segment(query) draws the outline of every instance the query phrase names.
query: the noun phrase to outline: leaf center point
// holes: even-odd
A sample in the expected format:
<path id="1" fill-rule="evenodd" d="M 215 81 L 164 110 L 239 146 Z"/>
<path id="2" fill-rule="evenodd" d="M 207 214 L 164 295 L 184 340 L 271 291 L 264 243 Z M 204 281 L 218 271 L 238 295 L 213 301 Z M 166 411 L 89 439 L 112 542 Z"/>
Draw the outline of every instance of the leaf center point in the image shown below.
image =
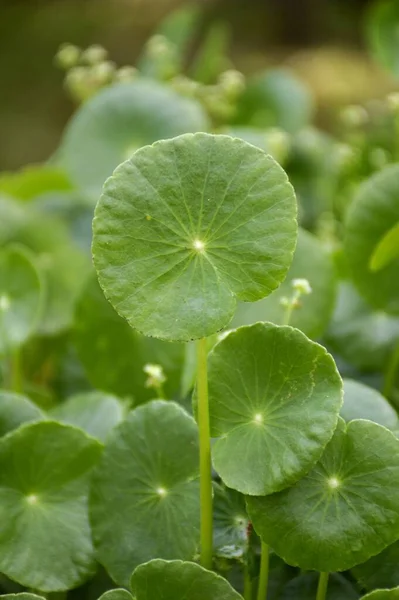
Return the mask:
<path id="1" fill-rule="evenodd" d="M 341 486 L 341 482 L 337 477 L 333 476 L 328 479 L 328 484 L 331 489 L 336 489 Z"/>
<path id="2" fill-rule="evenodd" d="M 35 494 L 29 494 L 26 498 L 27 503 L 31 505 L 33 505 L 37 504 L 39 499 L 37 495 Z"/>
<path id="3" fill-rule="evenodd" d="M 259 425 L 263 423 L 264 422 L 264 418 L 262 414 L 261 413 L 257 413 L 254 415 L 253 422 L 258 425 Z"/>
<path id="4" fill-rule="evenodd" d="M 195 251 L 199 253 L 203 253 L 205 250 L 205 243 L 199 239 L 195 239 L 193 242 L 193 247 Z"/>
<path id="5" fill-rule="evenodd" d="M 167 494 L 167 490 L 165 488 L 161 487 L 159 487 L 158 489 L 157 487 L 156 493 L 161 497 L 165 497 Z"/>

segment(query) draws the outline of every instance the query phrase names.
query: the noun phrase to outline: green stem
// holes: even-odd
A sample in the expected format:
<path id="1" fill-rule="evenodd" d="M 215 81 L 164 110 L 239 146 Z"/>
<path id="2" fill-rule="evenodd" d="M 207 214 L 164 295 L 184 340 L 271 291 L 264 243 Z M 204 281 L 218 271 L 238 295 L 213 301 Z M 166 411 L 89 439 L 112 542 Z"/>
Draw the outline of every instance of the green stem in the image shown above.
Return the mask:
<path id="1" fill-rule="evenodd" d="M 293 310 L 297 301 L 299 300 L 300 294 L 298 291 L 295 291 L 292 296 L 286 308 L 284 316 L 282 321 L 282 325 L 289 325 L 289 324 L 291 320 Z"/>
<path id="2" fill-rule="evenodd" d="M 200 491 L 201 513 L 201 565 L 205 568 L 212 569 L 213 542 L 212 484 L 211 449 L 209 414 L 208 391 L 207 356 L 207 342 L 206 338 L 201 338 L 197 344 L 197 383 L 198 405 L 198 419 L 200 451 Z"/>
<path id="3" fill-rule="evenodd" d="M 248 565 L 245 566 L 244 577 L 244 600 L 252 600 L 252 591 L 253 589 L 251 577 L 250 577 Z"/>
<path id="4" fill-rule="evenodd" d="M 268 579 L 269 573 L 269 546 L 262 542 L 261 547 L 261 559 L 259 579 L 259 585 L 258 589 L 257 600 L 266 600 L 267 598 Z"/>
<path id="5" fill-rule="evenodd" d="M 328 584 L 329 574 L 328 572 L 321 572 L 319 578 L 319 580 L 317 594 L 316 600 L 326 600 L 326 596 Z"/>
<path id="6" fill-rule="evenodd" d="M 388 362 L 387 369 L 385 373 L 382 392 L 385 397 L 389 398 L 391 395 L 394 387 L 397 374 L 399 367 L 399 343 L 395 348 Z"/>
<path id="7" fill-rule="evenodd" d="M 156 388 L 156 392 L 158 399 L 166 399 L 165 392 L 164 394 L 164 389 L 162 384 L 159 384 Z"/>
<path id="8" fill-rule="evenodd" d="M 21 354 L 20 348 L 17 348 L 12 351 L 10 363 L 10 386 L 12 390 L 16 393 L 21 393 L 23 389 L 22 379 L 22 375 Z"/>

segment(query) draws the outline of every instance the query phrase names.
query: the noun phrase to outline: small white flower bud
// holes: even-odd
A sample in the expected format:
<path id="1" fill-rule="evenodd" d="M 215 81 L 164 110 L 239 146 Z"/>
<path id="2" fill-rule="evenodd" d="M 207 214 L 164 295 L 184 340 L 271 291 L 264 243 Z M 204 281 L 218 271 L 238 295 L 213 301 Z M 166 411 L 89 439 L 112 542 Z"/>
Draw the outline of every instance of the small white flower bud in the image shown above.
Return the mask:
<path id="1" fill-rule="evenodd" d="M 81 55 L 81 49 L 74 45 L 70 44 L 63 44 L 59 49 L 55 57 L 55 62 L 61 69 L 67 70 L 77 65 L 80 59 Z"/>
<path id="2" fill-rule="evenodd" d="M 226 94 L 229 98 L 236 98 L 245 90 L 246 84 L 245 76 L 238 70 L 230 69 L 220 74 L 218 83 L 223 89 Z"/>
<path id="3" fill-rule="evenodd" d="M 297 278 L 299 279 L 293 279 L 292 282 L 292 287 L 301 294 L 305 295 L 309 295 L 312 291 L 312 289 L 307 279 L 301 278 Z"/>
<path id="4" fill-rule="evenodd" d="M 161 386 L 167 380 L 164 374 L 163 369 L 161 365 L 153 364 L 146 364 L 143 368 L 144 372 L 148 375 L 148 378 L 145 385 L 150 388 L 157 388 Z"/>
<path id="5" fill-rule="evenodd" d="M 118 69 L 115 73 L 115 80 L 119 82 L 128 82 L 132 81 L 138 77 L 139 73 L 138 69 L 132 66 L 123 66 Z"/>
<path id="6" fill-rule="evenodd" d="M 343 124 L 349 127 L 360 127 L 364 125 L 368 122 L 369 118 L 368 113 L 364 107 L 357 105 L 351 105 L 342 109 L 340 116 L 341 120 Z"/>
<path id="7" fill-rule="evenodd" d="M 96 44 L 90 46 L 82 52 L 81 58 L 82 62 L 83 62 L 89 65 L 95 65 L 102 62 L 106 61 L 108 55 L 108 51 L 100 45 Z"/>
<path id="8" fill-rule="evenodd" d="M 90 73 L 93 81 L 98 85 L 103 85 L 111 82 L 114 76 L 116 70 L 116 66 L 114 62 L 110 61 L 105 61 L 95 65 L 90 69 Z"/>

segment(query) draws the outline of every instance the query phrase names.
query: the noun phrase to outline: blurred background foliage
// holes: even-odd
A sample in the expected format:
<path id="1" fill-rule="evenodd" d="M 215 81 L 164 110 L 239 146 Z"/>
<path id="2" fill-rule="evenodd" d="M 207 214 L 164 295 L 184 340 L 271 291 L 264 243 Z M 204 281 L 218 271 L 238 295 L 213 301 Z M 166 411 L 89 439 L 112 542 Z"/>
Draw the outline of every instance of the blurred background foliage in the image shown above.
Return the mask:
<path id="1" fill-rule="evenodd" d="M 147 39 L 158 29 L 160 23 L 177 8 L 193 3 L 186 0 L 1 0 L 0 5 L 0 170 L 14 169 L 22 165 L 47 159 L 57 147 L 62 130 L 74 107 L 62 90 L 62 73 L 54 67 L 52 59 L 61 43 L 68 41 L 83 48 L 95 42 L 109 49 L 110 58 L 118 64 L 135 64 Z M 329 130 L 331 126 L 331 114 L 340 106 L 383 96 L 396 87 L 392 77 L 373 61 L 366 49 L 364 21 L 372 3 L 361 0 L 198 0 L 201 12 L 195 32 L 187 47 L 187 63 L 215 24 L 223 28 L 232 64 L 247 75 L 269 66 L 289 66 L 313 90 L 317 108 L 316 122 Z"/>

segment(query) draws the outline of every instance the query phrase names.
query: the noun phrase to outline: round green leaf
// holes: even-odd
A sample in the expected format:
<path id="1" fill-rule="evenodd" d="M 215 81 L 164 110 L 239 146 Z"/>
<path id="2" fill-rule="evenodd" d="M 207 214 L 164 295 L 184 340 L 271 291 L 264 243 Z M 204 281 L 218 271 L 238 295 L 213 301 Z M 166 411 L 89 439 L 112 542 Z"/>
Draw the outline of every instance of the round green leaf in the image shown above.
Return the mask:
<path id="1" fill-rule="evenodd" d="M 194 563 L 178 561 L 153 560 L 136 568 L 131 579 L 131 588 L 137 600 L 238 600 L 242 600 L 241 596 L 233 589 L 227 581 L 215 573 L 207 570 Z"/>
<path id="2" fill-rule="evenodd" d="M 310 122 L 314 109 L 313 99 L 308 88 L 288 70 L 282 69 L 275 69 L 264 72 L 249 79 L 246 90 L 239 100 L 237 121 L 257 127 L 265 127 L 278 126 L 291 133 L 297 132 Z"/>
<path id="3" fill-rule="evenodd" d="M 305 573 L 291 580 L 284 588 L 278 600 L 308 600 L 316 598 L 318 584 L 319 574 L 313 573 Z M 355 600 L 359 598 L 359 595 L 347 579 L 340 575 L 336 574 L 330 574 L 329 579 L 326 600 Z"/>
<path id="4" fill-rule="evenodd" d="M 93 255 L 100 282 L 107 297 L 117 310 L 134 327 L 145 334 L 169 340 L 185 341 L 208 336 L 228 325 L 234 313 L 236 300 L 255 301 L 271 293 L 283 280 L 291 262 L 296 240 L 296 205 L 294 193 L 285 173 L 275 161 L 260 150 L 240 140 L 220 135 L 188 134 L 171 140 L 159 142 L 137 151 L 130 160 L 123 163 L 107 181 L 95 213 Z"/>
<path id="5" fill-rule="evenodd" d="M 238 126 L 233 126 L 222 130 L 225 134 L 235 138 L 239 138 L 261 149 L 272 156 L 272 157 L 283 166 L 286 161 L 290 146 L 290 138 L 286 132 L 277 128 L 259 129 L 254 127 Z"/>
<path id="6" fill-rule="evenodd" d="M 399 319 L 391 316 L 381 311 L 374 311 L 357 292 L 355 288 L 348 282 L 342 282 L 339 287 L 337 302 L 331 322 L 325 336 L 326 340 L 333 351 L 338 353 L 348 362 L 361 369 L 374 371 L 384 369 L 391 353 L 399 340 Z"/>
<path id="7" fill-rule="evenodd" d="M 38 324 L 42 307 L 42 286 L 39 274 L 32 260 L 32 255 L 26 250 L 18 246 L 11 246 L 0 253 L 0 355 L 9 351 L 13 348 L 21 346 L 32 334 Z"/>
<path id="8" fill-rule="evenodd" d="M 64 591 L 79 585 L 94 573 L 95 565 L 87 508 L 87 473 L 99 458 L 101 445 L 78 429 L 53 422 L 45 421 L 22 426 L 0 440 L 0 510 L 3 517 L 0 532 L 0 571 L 22 585 L 45 592 Z"/>
<path id="9" fill-rule="evenodd" d="M 350 421 L 354 419 L 367 419 L 391 429 L 399 428 L 398 417 L 396 412 L 385 398 L 376 390 L 357 381 L 349 379 L 343 379 L 344 389 L 344 403 L 341 410 L 341 415 L 346 421 Z"/>
<path id="10" fill-rule="evenodd" d="M 304 278 L 308 280 L 312 289 L 312 294 L 301 298 L 299 307 L 293 310 L 290 322 L 291 325 L 300 329 L 307 335 L 313 338 L 317 338 L 321 335 L 328 324 L 334 308 L 336 288 L 336 279 L 330 254 L 317 238 L 304 230 L 298 229 L 298 241 L 292 264 L 285 280 L 277 290 L 266 298 L 255 303 L 240 303 L 233 321 L 233 326 L 245 325 L 266 320 L 276 323 L 283 323 L 286 309 L 281 302 L 282 298 L 291 298 L 293 294 L 292 281 L 298 278 Z"/>
<path id="11" fill-rule="evenodd" d="M 246 494 L 255 495 L 271 494 L 292 484 L 308 472 L 321 455 L 324 448 L 333 435 L 342 401 L 342 383 L 333 359 L 322 346 L 311 341 L 301 332 L 291 327 L 282 327 L 267 323 L 258 323 L 232 332 L 213 348 L 208 358 L 210 415 L 211 435 L 218 439 L 213 446 L 212 454 L 214 467 L 227 486 Z"/>
<path id="12" fill-rule="evenodd" d="M 366 21 L 366 32 L 369 44 L 372 52 L 375 57 L 381 64 L 395 75 L 399 75 L 399 8 L 397 3 L 389 0 L 384 0 L 372 3 L 371 8 Z"/>
<path id="13" fill-rule="evenodd" d="M 214 484 L 214 495 L 213 510 L 214 514 L 213 531 L 213 537 L 214 555 L 229 559 L 234 558 L 241 558 L 244 554 L 248 547 L 248 528 L 249 520 L 246 512 L 245 499 L 243 495 L 233 490 Z"/>
<path id="14" fill-rule="evenodd" d="M 92 277 L 87 284 L 77 305 L 75 317 L 74 342 L 79 357 L 93 386 L 122 397 L 129 396 L 138 404 L 154 397 L 154 390 L 145 387 L 146 377 L 143 369 L 146 363 L 161 364 L 167 379 L 164 386 L 166 396 L 172 398 L 177 396 L 180 386 L 180 379 L 185 350 L 184 344 L 166 343 L 156 339 L 144 337 L 130 327 L 126 321 L 119 316 L 105 298 L 96 278 Z"/>
<path id="15" fill-rule="evenodd" d="M 399 587 L 389 590 L 388 589 L 384 590 L 376 590 L 362 597 L 362 600 L 399 600 Z"/>
<path id="16" fill-rule="evenodd" d="M 372 306 L 399 315 L 399 280 L 397 276 L 399 268 L 399 256 L 392 260 L 382 269 L 374 272 L 370 270 L 370 262 L 376 247 L 399 219 L 399 204 L 397 200 L 399 193 L 399 165 L 390 165 L 367 180 L 361 185 L 348 211 L 346 229 L 345 248 L 353 279 L 358 288 Z"/>
<path id="17" fill-rule="evenodd" d="M 94 538 L 99 560 L 118 584 L 127 585 L 132 571 L 137 565 L 157 557 L 169 559 L 177 558 L 192 559 L 199 543 L 199 488 L 197 479 L 198 473 L 198 434 L 195 422 L 180 406 L 172 402 L 153 401 L 134 410 L 109 436 L 102 461 L 94 475 L 91 492 L 91 518 Z"/>
<path id="18" fill-rule="evenodd" d="M 71 424 L 84 430 L 90 435 L 99 439 L 104 440 L 112 429 L 123 419 L 123 406 L 119 399 L 113 396 L 97 391 L 77 394 L 71 397 L 63 403 L 59 405 L 50 412 L 50 416 L 55 420 Z"/>
<path id="19" fill-rule="evenodd" d="M 83 105 L 68 124 L 61 147 L 61 162 L 77 187 L 96 200 L 100 194 L 103 183 L 112 173 L 116 166 L 131 156 L 135 150 L 157 140 L 169 138 L 188 132 L 207 130 L 209 125 L 206 115 L 200 105 L 194 100 L 182 97 L 171 89 L 153 81 L 139 79 L 131 83 L 118 84 L 104 89 Z"/>
<path id="20" fill-rule="evenodd" d="M 106 592 L 100 596 L 99 600 L 133 600 L 133 598 L 131 594 L 126 590 L 122 588 L 120 589 L 113 589 Z"/>
<path id="21" fill-rule="evenodd" d="M 380 425 L 364 420 L 355 420 L 346 425 L 341 418 L 335 433 L 319 462 L 310 473 L 292 487 L 272 496 L 247 498 L 247 508 L 255 529 L 262 539 L 272 547 L 288 564 L 297 565 L 304 569 L 328 572 L 346 570 L 376 554 L 398 538 L 399 534 L 399 442 L 392 433 Z"/>
<path id="22" fill-rule="evenodd" d="M 398 567 L 399 561 L 399 541 L 396 541 L 381 552 L 364 563 L 355 566 L 352 572 L 363 588 L 367 589 L 371 589 L 389 587 L 389 588 L 399 586 L 399 571 Z"/>
<path id="23" fill-rule="evenodd" d="M 1 390 L 0 393 L 0 436 L 4 435 L 10 431 L 17 428 L 23 423 L 31 421 L 38 421 L 45 418 L 41 410 L 32 402 L 27 398 L 19 394 Z"/>

